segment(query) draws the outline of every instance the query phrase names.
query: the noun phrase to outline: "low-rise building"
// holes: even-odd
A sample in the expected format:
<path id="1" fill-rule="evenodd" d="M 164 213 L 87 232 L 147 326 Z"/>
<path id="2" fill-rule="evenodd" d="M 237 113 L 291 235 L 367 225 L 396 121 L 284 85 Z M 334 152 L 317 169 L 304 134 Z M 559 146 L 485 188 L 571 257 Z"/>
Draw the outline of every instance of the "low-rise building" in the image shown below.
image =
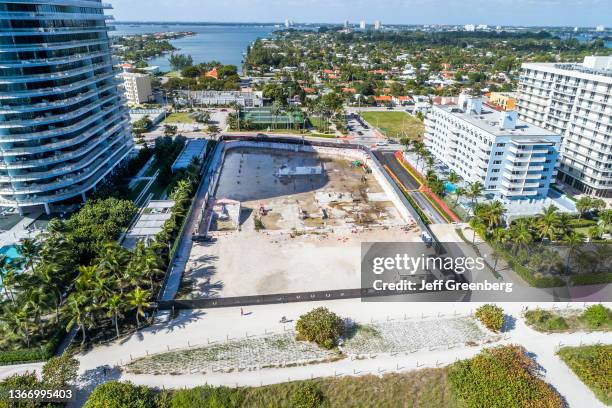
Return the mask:
<path id="1" fill-rule="evenodd" d="M 130 103 L 139 104 L 150 102 L 153 96 L 152 90 L 151 79 L 149 75 L 129 72 L 122 72 L 121 76 L 123 83 L 126 97 Z"/>
<path id="2" fill-rule="evenodd" d="M 262 107 L 264 103 L 263 94 L 261 91 L 248 92 L 238 91 L 182 91 L 183 95 L 188 99 L 199 105 L 216 106 L 226 106 L 234 104 L 243 107 Z"/>
<path id="3" fill-rule="evenodd" d="M 492 107 L 496 109 L 503 110 L 508 110 L 508 111 L 516 109 L 516 98 L 514 93 L 491 92 L 488 97 L 488 104 Z"/>
<path id="4" fill-rule="evenodd" d="M 425 145 L 435 157 L 468 182 L 482 182 L 487 193 L 491 193 L 501 200 L 528 199 L 543 199 L 547 197 L 550 184 L 554 181 L 561 140 L 560 135 L 536 126 L 518 120 L 517 111 L 497 111 L 483 106 L 482 99 L 461 94 L 457 105 L 433 105 L 426 121 Z"/>

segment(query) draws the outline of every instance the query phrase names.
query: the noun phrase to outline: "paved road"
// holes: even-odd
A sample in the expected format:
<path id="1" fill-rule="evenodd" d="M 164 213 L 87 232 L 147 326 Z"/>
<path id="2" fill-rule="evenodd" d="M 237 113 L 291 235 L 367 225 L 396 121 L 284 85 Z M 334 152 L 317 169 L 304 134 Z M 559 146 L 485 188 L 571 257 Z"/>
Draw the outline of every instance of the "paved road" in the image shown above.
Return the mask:
<path id="1" fill-rule="evenodd" d="M 359 118 L 357 115 L 349 115 L 347 122 L 348 129 L 351 135 L 351 139 L 354 143 L 358 143 L 370 147 L 375 144 L 385 142 L 386 140 L 380 132 L 375 129 L 368 126 L 363 122 Z"/>
<path id="2" fill-rule="evenodd" d="M 392 151 L 374 151 L 375 155 L 382 164 L 388 167 L 399 180 L 403 187 L 408 191 L 410 195 L 423 211 L 430 219 L 433 224 L 448 224 L 449 222 L 444 217 L 428 200 L 424 194 L 418 191 L 420 184 L 398 161 Z"/>

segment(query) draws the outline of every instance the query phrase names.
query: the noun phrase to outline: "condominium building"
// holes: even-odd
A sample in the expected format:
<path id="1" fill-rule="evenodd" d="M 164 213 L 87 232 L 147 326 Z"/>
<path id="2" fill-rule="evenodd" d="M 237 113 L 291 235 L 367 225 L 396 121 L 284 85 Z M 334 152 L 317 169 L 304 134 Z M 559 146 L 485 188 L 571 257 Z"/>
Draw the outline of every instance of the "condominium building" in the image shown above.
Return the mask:
<path id="1" fill-rule="evenodd" d="M 151 79 L 149 75 L 139 73 L 123 72 L 121 76 L 126 97 L 129 102 L 135 104 L 141 104 L 149 102 L 153 98 Z"/>
<path id="2" fill-rule="evenodd" d="M 529 63 L 523 64 L 519 82 L 518 99 L 519 116 L 522 120 L 548 129 L 563 136 L 558 180 L 590 195 L 601 197 L 612 197 L 612 57 L 586 57 L 583 63 Z"/>
<path id="3" fill-rule="evenodd" d="M 550 185 L 554 178 L 561 137 L 552 132 L 518 120 L 516 111 L 498 111 L 483 106 L 482 99 L 461 95 L 457 105 L 433 105 L 426 119 L 425 145 L 435 157 L 468 182 L 482 182 L 486 191 L 503 200 L 528 199 L 543 199 L 547 197 Z"/>
<path id="4" fill-rule="evenodd" d="M 133 148 L 128 113 L 111 57 L 107 21 L 113 18 L 103 14 L 109 5 L 98 0 L 0 0 L 0 156 L 0 206 L 17 207 L 21 213 L 26 207 L 42 207 L 50 213 L 50 204 L 81 196 L 85 200 L 85 193 L 91 190 L 125 158 Z"/>
<path id="5" fill-rule="evenodd" d="M 241 107 L 263 107 L 264 103 L 263 91 L 244 92 L 242 91 L 178 91 L 185 98 L 187 103 L 191 103 L 208 106 L 227 106 L 235 104 Z"/>

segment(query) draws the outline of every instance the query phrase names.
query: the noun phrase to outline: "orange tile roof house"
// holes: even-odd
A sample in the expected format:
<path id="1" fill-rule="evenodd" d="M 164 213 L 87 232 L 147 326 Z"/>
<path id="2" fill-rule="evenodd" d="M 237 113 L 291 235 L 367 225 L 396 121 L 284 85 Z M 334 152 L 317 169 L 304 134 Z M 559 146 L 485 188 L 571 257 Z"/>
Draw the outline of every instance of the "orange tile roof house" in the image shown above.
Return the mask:
<path id="1" fill-rule="evenodd" d="M 388 95 L 381 95 L 377 96 L 374 96 L 374 101 L 377 103 L 391 103 L 393 100 L 392 96 Z"/>
<path id="2" fill-rule="evenodd" d="M 205 77 L 209 77 L 211 78 L 218 79 L 218 74 L 217 69 L 216 67 L 211 70 L 205 73 Z"/>

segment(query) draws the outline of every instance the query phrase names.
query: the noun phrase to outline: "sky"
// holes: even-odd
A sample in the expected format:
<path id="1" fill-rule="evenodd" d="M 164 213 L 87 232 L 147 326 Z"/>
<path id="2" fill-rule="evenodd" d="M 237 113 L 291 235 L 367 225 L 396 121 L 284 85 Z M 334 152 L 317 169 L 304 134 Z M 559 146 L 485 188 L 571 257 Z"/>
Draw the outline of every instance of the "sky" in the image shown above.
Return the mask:
<path id="1" fill-rule="evenodd" d="M 612 0 L 104 0 L 114 6 L 112 13 L 118 21 L 171 21 L 194 22 L 283 22 L 288 19 L 298 22 L 341 23 L 347 20 L 356 23 L 362 20 L 372 23 L 376 20 L 389 24 L 475 24 L 502 25 L 556 25 L 589 27 L 597 25 L 612 26 Z"/>

